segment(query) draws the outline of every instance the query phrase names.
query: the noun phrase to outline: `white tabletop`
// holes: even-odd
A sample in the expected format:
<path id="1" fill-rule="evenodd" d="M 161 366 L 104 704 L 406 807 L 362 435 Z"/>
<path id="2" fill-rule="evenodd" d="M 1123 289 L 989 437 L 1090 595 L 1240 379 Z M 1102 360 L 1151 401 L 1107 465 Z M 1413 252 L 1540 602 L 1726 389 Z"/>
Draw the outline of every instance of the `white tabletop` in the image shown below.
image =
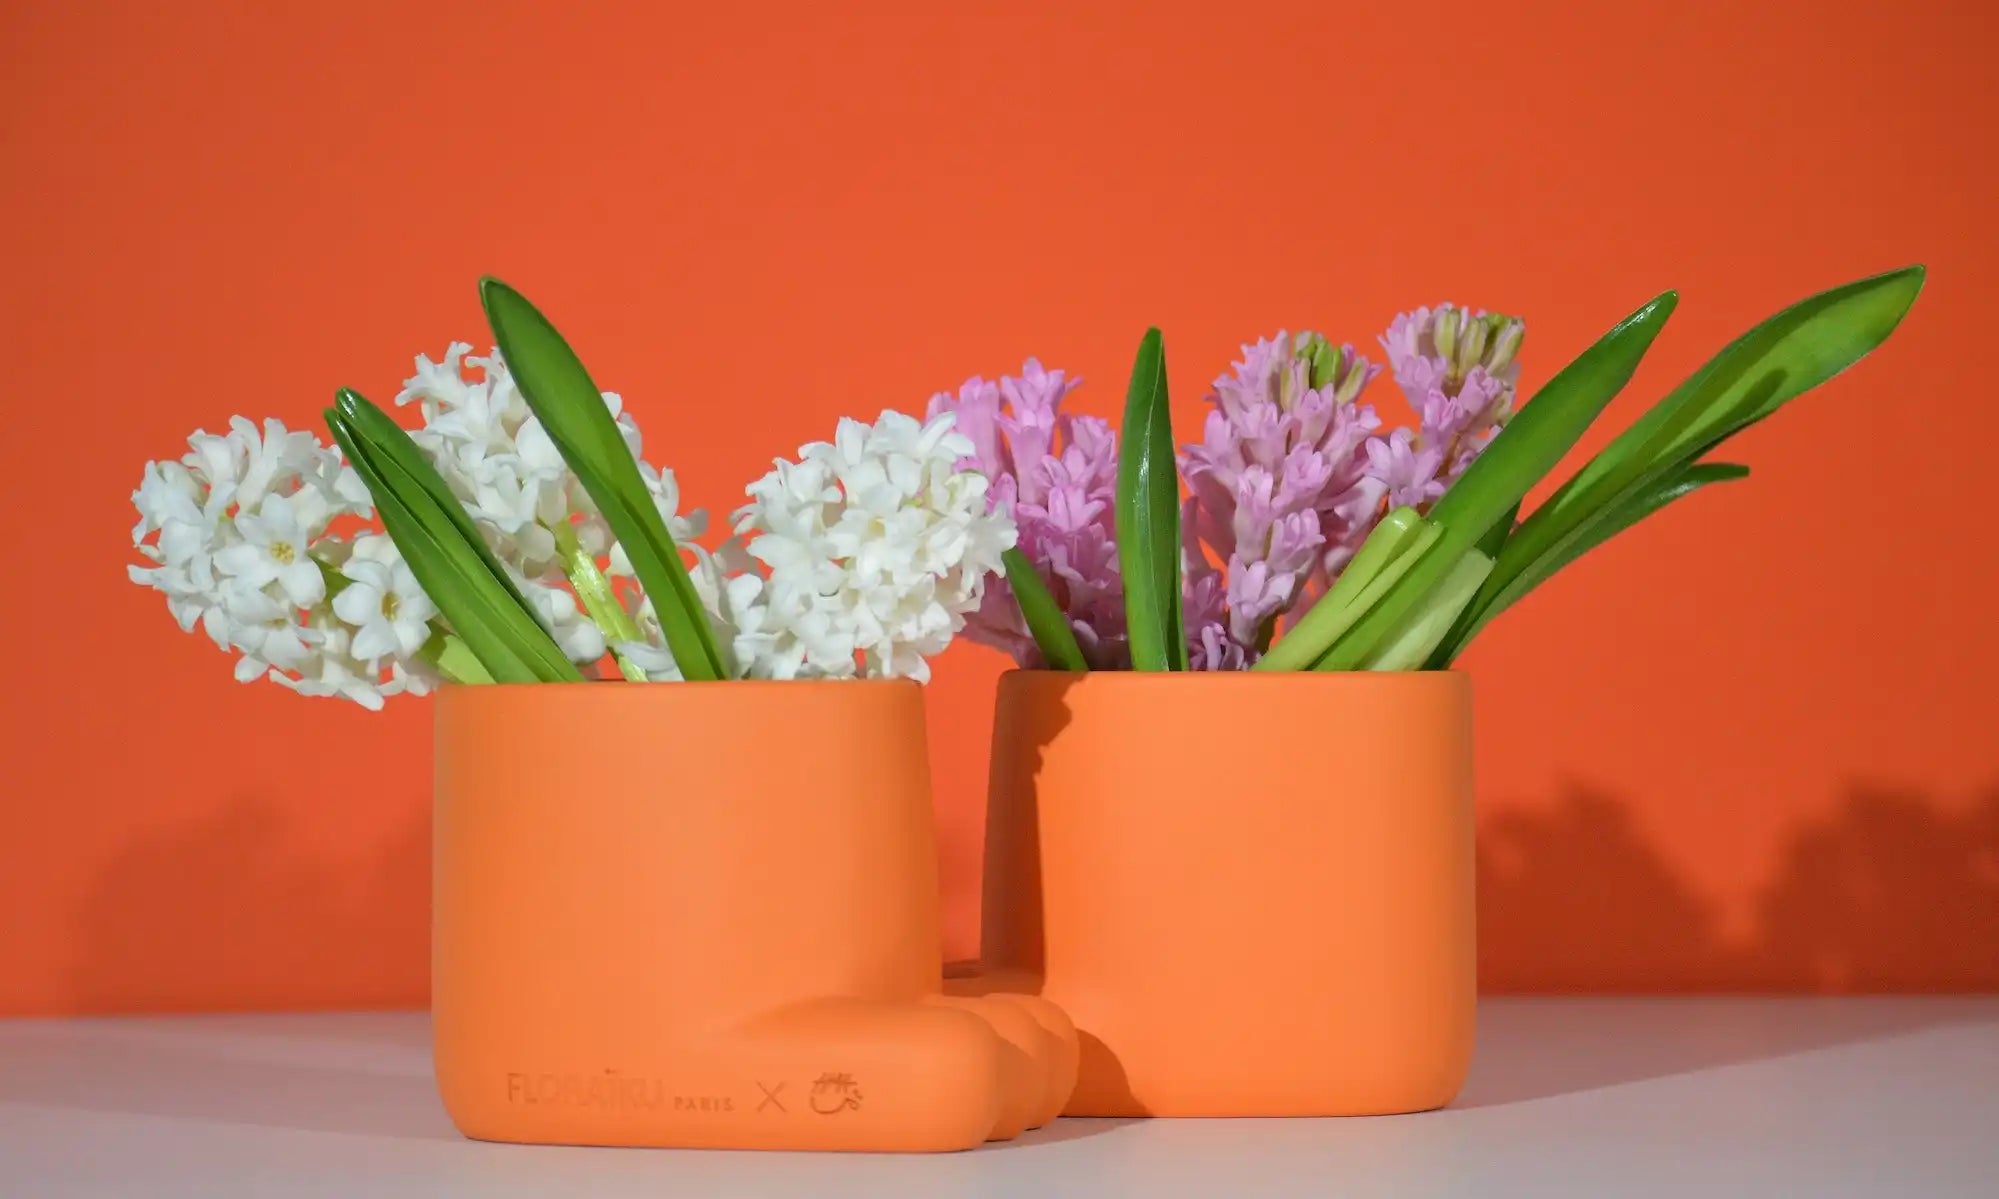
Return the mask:
<path id="1" fill-rule="evenodd" d="M 395 1013 L 0 1021 L 0 1193 L 12 1197 L 85 1195 L 426 1197 L 547 1195 L 735 1197 L 1156 1196 L 1586 1195 L 1933 1196 L 1999 1194 L 1999 997 L 1883 999 L 1495 999 L 1480 1005 L 1480 1049 L 1467 1090 L 1453 1109 L 1424 1115 L 1344 1120 L 1064 1120 L 1013 1143 L 955 1155 L 903 1157 L 518 1147 L 472 1143 L 455 1135 L 430 1088 L 425 1016 Z"/>

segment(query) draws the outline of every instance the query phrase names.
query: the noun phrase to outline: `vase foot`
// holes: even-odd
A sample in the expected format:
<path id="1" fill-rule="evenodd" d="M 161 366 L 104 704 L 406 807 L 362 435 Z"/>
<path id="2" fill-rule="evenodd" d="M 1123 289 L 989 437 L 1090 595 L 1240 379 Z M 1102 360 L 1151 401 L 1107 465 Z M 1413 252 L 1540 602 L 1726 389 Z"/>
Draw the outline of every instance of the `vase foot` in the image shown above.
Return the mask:
<path id="1" fill-rule="evenodd" d="M 439 1084 L 447 1109 L 460 1130 L 473 1139 L 527 1143 L 835 1151 L 953 1151 L 1009 1138 L 1054 1118 L 1074 1077 L 1074 1030 L 1063 1040 L 1064 1018 L 1041 1000 L 938 994 L 902 1000 L 829 998 L 790 1004 L 753 1018 L 696 1046 L 634 1054 L 622 1064 L 549 1053 L 561 1062 L 471 1063 L 485 1054 L 439 1052 Z"/>

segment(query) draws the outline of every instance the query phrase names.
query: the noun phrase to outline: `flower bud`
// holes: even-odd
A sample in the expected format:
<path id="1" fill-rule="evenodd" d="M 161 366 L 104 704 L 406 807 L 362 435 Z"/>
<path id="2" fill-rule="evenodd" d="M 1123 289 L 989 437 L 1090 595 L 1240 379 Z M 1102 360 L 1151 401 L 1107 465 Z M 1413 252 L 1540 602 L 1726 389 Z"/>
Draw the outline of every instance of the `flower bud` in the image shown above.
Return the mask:
<path id="1" fill-rule="evenodd" d="M 1461 311 L 1447 305 L 1441 308 L 1436 314 L 1433 332 L 1434 340 L 1440 355 L 1446 363 L 1455 363 L 1459 331 L 1463 315 Z"/>
<path id="2" fill-rule="evenodd" d="M 1491 329 L 1491 344 L 1486 363 L 1488 370 L 1496 375 L 1504 371 L 1514 362 L 1524 336 L 1524 322 L 1519 318 L 1494 313 L 1485 318 Z"/>
<path id="3" fill-rule="evenodd" d="M 1299 348 L 1298 355 L 1310 363 L 1310 389 L 1320 390 L 1332 383 L 1340 362 L 1340 353 L 1323 335 L 1314 333 Z"/>
<path id="4" fill-rule="evenodd" d="M 1371 373 L 1366 363 L 1348 346 L 1340 352 L 1340 362 L 1334 387 L 1334 399 L 1341 404 L 1350 404 L 1355 402 L 1368 381 Z"/>

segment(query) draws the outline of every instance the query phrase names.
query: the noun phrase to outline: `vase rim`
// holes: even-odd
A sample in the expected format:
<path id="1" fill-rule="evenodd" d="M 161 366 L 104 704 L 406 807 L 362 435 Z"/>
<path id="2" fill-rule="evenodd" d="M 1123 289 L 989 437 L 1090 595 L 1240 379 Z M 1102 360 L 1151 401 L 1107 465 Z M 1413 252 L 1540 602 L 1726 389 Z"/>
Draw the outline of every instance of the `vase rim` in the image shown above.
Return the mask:
<path id="1" fill-rule="evenodd" d="M 817 688 L 878 689 L 885 687 L 907 688 L 923 686 L 917 680 L 909 678 L 883 678 L 849 679 L 821 678 L 783 680 L 773 679 L 742 679 L 695 681 L 691 680 L 662 680 L 655 683 L 633 683 L 628 679 L 583 679 L 584 684 L 630 684 L 640 688 L 657 685 L 671 686 L 677 688 L 708 688 L 726 685 L 732 688 L 751 687 L 761 688 L 780 687 L 787 689 L 803 687 Z M 516 692 L 532 688 L 573 686 L 575 684 L 558 682 L 533 682 L 529 683 L 444 683 L 437 688 L 438 692 L 475 690 Z"/>
<path id="2" fill-rule="evenodd" d="M 1119 670 L 1068 671 L 1015 667 L 1003 672 L 1002 679 L 1074 685 L 1089 681 L 1121 686 L 1194 686 L 1206 681 L 1215 683 L 1253 681 L 1260 685 L 1280 682 L 1353 685 L 1360 680 L 1384 684 L 1392 680 L 1452 680 L 1469 680 L 1470 674 L 1460 669 L 1409 671 L 1267 671 L 1245 670 L 1204 671 L 1145 671 Z"/>

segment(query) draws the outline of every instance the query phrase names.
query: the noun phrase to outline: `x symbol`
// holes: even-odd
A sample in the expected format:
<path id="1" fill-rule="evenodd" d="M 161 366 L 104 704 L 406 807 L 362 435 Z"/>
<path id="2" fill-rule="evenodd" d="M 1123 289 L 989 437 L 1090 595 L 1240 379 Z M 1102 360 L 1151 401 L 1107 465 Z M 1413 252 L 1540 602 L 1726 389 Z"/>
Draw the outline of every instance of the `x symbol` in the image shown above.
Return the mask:
<path id="1" fill-rule="evenodd" d="M 767 1086 L 758 1080 L 757 1085 L 762 1092 L 764 1097 L 755 1110 L 759 1112 L 763 1111 L 766 1107 L 775 1106 L 780 1113 L 786 1112 L 785 1108 L 778 1098 L 778 1094 L 786 1084 L 782 1081 L 772 1086 Z"/>

